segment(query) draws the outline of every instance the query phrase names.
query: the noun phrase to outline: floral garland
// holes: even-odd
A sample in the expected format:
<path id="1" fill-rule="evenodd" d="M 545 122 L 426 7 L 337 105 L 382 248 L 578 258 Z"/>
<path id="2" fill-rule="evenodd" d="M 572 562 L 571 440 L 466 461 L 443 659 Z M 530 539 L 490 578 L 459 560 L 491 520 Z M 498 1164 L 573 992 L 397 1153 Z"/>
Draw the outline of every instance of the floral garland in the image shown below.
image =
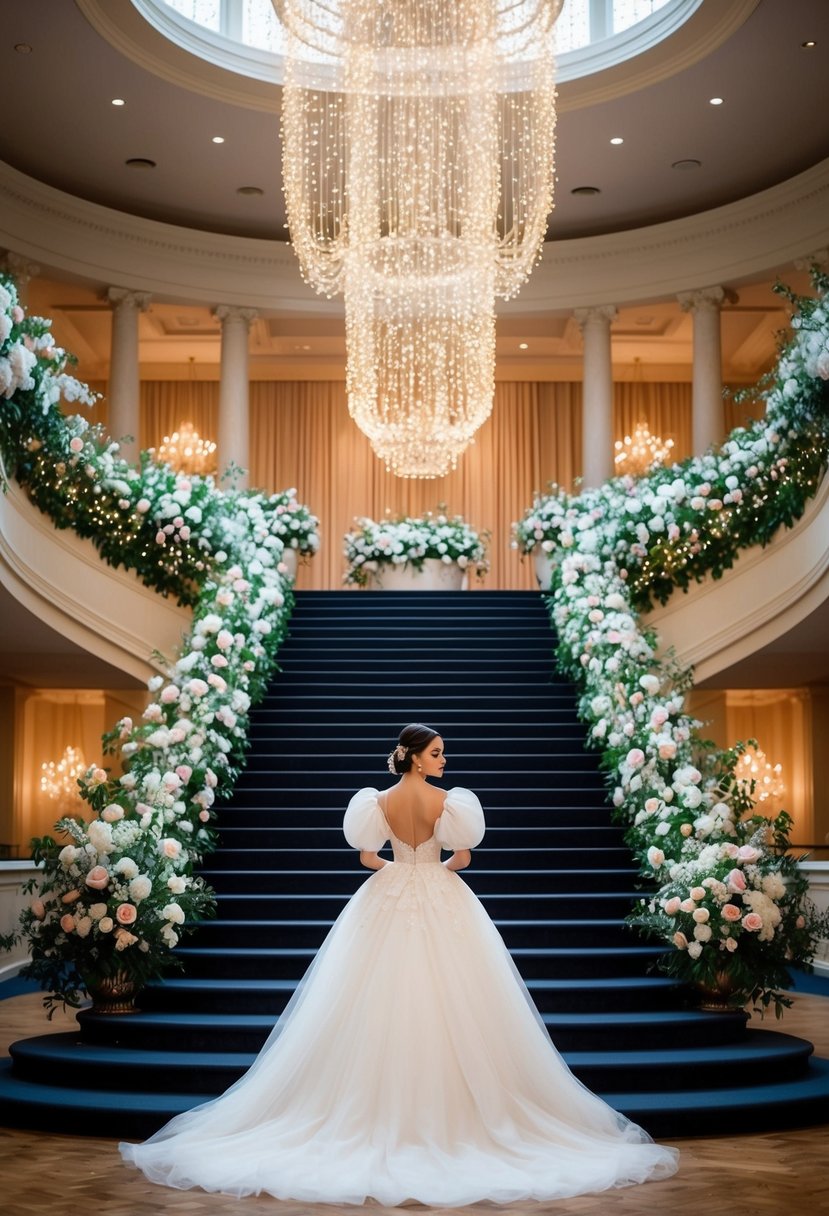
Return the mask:
<path id="1" fill-rule="evenodd" d="M 192 868 L 215 844 L 213 804 L 217 794 L 228 796 L 243 763 L 250 706 L 263 695 L 293 606 L 292 585 L 282 558 L 286 542 L 304 554 L 317 549 L 316 519 L 296 501 L 294 490 L 274 496 L 219 490 L 211 478 L 183 477 L 143 456 L 140 469 L 125 462 L 102 429 L 59 412 L 59 399 L 89 404 L 95 397 L 65 370 L 69 358 L 55 346 L 46 320 L 23 316 L 12 279 L 0 276 L 0 449 L 8 476 L 15 474 L 34 502 L 60 527 L 70 527 L 93 540 L 106 561 L 136 570 L 146 584 L 195 608 L 192 627 L 178 658 L 148 682 L 154 697 L 138 723 L 124 717 L 104 739 L 108 752 L 120 755 L 124 774 L 115 780 L 103 769 L 90 769 L 79 787 L 93 814 L 90 822 L 67 816 L 55 826 L 72 839 L 65 847 L 49 835 L 33 842 L 33 856 L 44 870 L 28 888 L 37 895 L 21 915 L 20 934 L 0 940 L 6 949 L 21 935 L 30 945 L 31 961 L 24 972 L 40 981 L 50 1013 L 59 1001 L 77 1006 L 87 982 L 122 972 L 142 983 L 177 962 L 170 953 L 188 924 L 213 912 L 212 893 Z"/>
<path id="2" fill-rule="evenodd" d="M 482 579 L 490 567 L 485 554 L 488 534 L 480 534 L 470 527 L 461 516 L 448 517 L 439 507 L 439 514 L 426 513 L 420 518 L 401 517 L 385 519 L 381 524 L 366 517 L 356 520 L 357 527 L 344 536 L 344 553 L 348 563 L 344 583 L 364 586 L 387 565 L 409 565 L 420 570 L 427 559 L 437 559 L 448 565 L 455 563 L 462 569 L 468 569 Z"/>
<path id="3" fill-rule="evenodd" d="M 733 431 L 722 447 L 640 478 L 622 477 L 575 497 L 558 491 L 538 500 L 514 528 L 516 546 L 529 553 L 537 544 L 554 562 L 549 607 L 558 638 L 557 660 L 581 690 L 579 713 L 589 725 L 591 743 L 602 750 L 616 815 L 628 825 L 627 838 L 645 876 L 660 887 L 632 912 L 630 922 L 674 947 L 659 963 L 666 972 L 686 982 L 730 988 L 736 1003 L 748 998 L 763 1010 L 773 1001 L 778 1017 L 789 1001 L 781 990 L 790 985 L 789 966 L 808 966 L 818 939 L 829 932 L 829 918 L 819 915 L 806 896 L 807 884 L 788 850 L 791 819 L 785 812 L 770 820 L 754 813 L 753 787 L 736 780 L 734 770 L 742 745 L 720 754 L 697 734 L 699 726 L 684 710 L 692 673 L 658 652 L 657 634 L 640 626 L 639 613 L 709 573 L 719 578 L 744 546 L 767 543 L 777 530 L 798 519 L 825 472 L 829 442 L 829 278 L 815 271 L 816 299 L 787 296 L 799 310 L 793 319 L 793 337 L 781 353 L 776 370 L 760 390 L 767 406 L 763 420 Z"/>

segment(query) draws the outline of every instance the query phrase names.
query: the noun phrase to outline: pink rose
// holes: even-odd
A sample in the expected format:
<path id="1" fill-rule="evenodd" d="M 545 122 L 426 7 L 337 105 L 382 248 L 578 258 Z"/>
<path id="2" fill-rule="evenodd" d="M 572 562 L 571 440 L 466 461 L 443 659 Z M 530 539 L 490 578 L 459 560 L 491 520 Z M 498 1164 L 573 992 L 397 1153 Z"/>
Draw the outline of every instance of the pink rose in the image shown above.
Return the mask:
<path id="1" fill-rule="evenodd" d="M 115 949 L 120 952 L 134 944 L 140 939 L 124 929 L 117 929 L 115 937 Z"/>
<path id="2" fill-rule="evenodd" d="M 226 628 L 219 631 L 216 640 L 217 647 L 222 650 L 226 650 L 232 647 L 234 643 L 234 636 Z"/>
<path id="3" fill-rule="evenodd" d="M 68 934 L 73 932 L 75 928 L 75 924 L 73 916 L 68 913 L 62 916 L 60 922 L 60 926 L 63 931 Z"/>
<path id="4" fill-rule="evenodd" d="M 688 822 L 682 824 L 680 828 L 680 832 L 683 837 L 687 837 L 691 835 L 693 831 L 693 826 Z"/>
<path id="5" fill-rule="evenodd" d="M 104 822 L 113 823 L 121 820 L 124 816 L 124 811 L 122 807 L 117 804 L 110 804 L 103 809 L 101 813 L 101 818 Z"/>
<path id="6" fill-rule="evenodd" d="M 796 920 L 795 924 L 798 929 L 802 929 L 805 927 L 806 923 L 805 917 L 803 915 L 799 915 Z"/>
<path id="7" fill-rule="evenodd" d="M 667 739 L 659 741 L 658 750 L 659 758 L 665 760 L 674 759 L 677 752 L 677 745 L 673 740 Z"/>
<path id="8" fill-rule="evenodd" d="M 170 704 L 178 700 L 179 696 L 179 690 L 177 686 L 173 684 L 169 684 L 163 688 L 160 694 L 160 701 L 164 704 Z"/>
<path id="9" fill-rule="evenodd" d="M 228 666 L 228 660 L 223 654 L 214 654 L 211 658 L 211 663 L 214 668 L 224 668 Z"/>
<path id="10" fill-rule="evenodd" d="M 166 533 L 162 530 L 157 531 L 155 539 L 157 544 L 164 544 L 166 540 Z"/>
<path id="11" fill-rule="evenodd" d="M 745 877 L 741 870 L 735 868 L 730 871 L 725 880 L 726 886 L 732 891 L 736 893 L 744 892 L 747 886 Z"/>
<path id="12" fill-rule="evenodd" d="M 150 510 L 151 504 L 149 500 L 145 498 L 141 498 L 136 504 L 135 510 L 139 513 L 144 514 Z"/>
<path id="13" fill-rule="evenodd" d="M 62 896 L 62 903 L 68 905 L 74 903 L 79 899 L 81 894 L 80 890 L 75 889 Z"/>
<path id="14" fill-rule="evenodd" d="M 70 441 L 69 446 L 72 452 L 79 453 L 83 451 L 84 444 L 82 439 L 78 437 L 73 437 Z"/>
<path id="15" fill-rule="evenodd" d="M 686 899 L 682 900 L 680 906 L 682 911 L 689 913 L 693 913 L 696 908 L 696 904 L 694 900 L 687 897 Z"/>
<path id="16" fill-rule="evenodd" d="M 210 815 L 206 809 L 202 809 L 199 813 L 198 817 L 201 822 L 208 822 Z"/>
<path id="17" fill-rule="evenodd" d="M 180 856 L 181 850 L 181 846 L 179 842 L 172 838 L 166 838 L 159 841 L 158 850 L 162 856 L 175 860 Z"/>
<path id="18" fill-rule="evenodd" d="M 748 845 L 744 845 L 739 847 L 737 854 L 738 859 L 750 863 L 757 861 L 761 855 L 760 850 Z"/>
<path id="19" fill-rule="evenodd" d="M 644 807 L 645 811 L 649 814 L 655 814 L 659 809 L 661 800 L 655 797 L 651 797 L 646 800 Z"/>
<path id="20" fill-rule="evenodd" d="M 227 687 L 227 683 L 224 678 L 215 672 L 212 672 L 208 675 L 207 680 L 208 684 L 217 689 L 217 691 L 222 692 L 226 691 Z"/>
<path id="21" fill-rule="evenodd" d="M 690 889 L 689 894 L 692 899 L 698 902 L 704 899 L 706 894 L 705 888 L 701 886 L 696 886 Z"/>
<path id="22" fill-rule="evenodd" d="M 650 721 L 652 729 L 656 730 L 668 720 L 669 714 L 667 710 L 663 707 L 657 707 L 652 713 Z"/>
<path id="23" fill-rule="evenodd" d="M 681 907 L 681 900 L 675 896 L 666 901 L 664 908 L 667 915 L 674 916 L 678 913 Z"/>
<path id="24" fill-rule="evenodd" d="M 104 783 L 107 779 L 107 772 L 101 768 L 95 768 L 89 780 L 90 786 L 96 786 Z"/>
<path id="25" fill-rule="evenodd" d="M 762 916 L 752 911 L 742 918 L 742 926 L 748 931 L 755 932 L 760 930 L 763 925 Z"/>
<path id="26" fill-rule="evenodd" d="M 46 909 L 43 900 L 38 897 L 31 902 L 31 910 L 36 919 L 41 920 L 44 918 Z"/>
<path id="27" fill-rule="evenodd" d="M 638 748 L 632 748 L 627 755 L 625 761 L 628 767 L 635 769 L 641 767 L 645 761 L 645 756 L 643 751 Z"/>
<path id="28" fill-rule="evenodd" d="M 97 890 L 102 890 L 106 888 L 109 882 L 109 873 L 105 866 L 97 865 L 88 872 L 86 879 L 86 885 Z"/>
<path id="29" fill-rule="evenodd" d="M 674 934 L 672 939 L 675 946 L 680 949 L 686 949 L 688 945 L 688 941 L 686 936 L 680 931 L 678 931 Z"/>
<path id="30" fill-rule="evenodd" d="M 732 903 L 726 903 L 721 910 L 721 914 L 724 919 L 730 922 L 735 922 L 741 918 L 741 909 Z"/>
<path id="31" fill-rule="evenodd" d="M 176 767 L 175 772 L 183 784 L 188 783 L 192 775 L 192 768 L 185 764 L 183 764 Z"/>
<path id="32" fill-rule="evenodd" d="M 133 924 L 137 918 L 137 909 L 132 903 L 121 903 L 118 907 L 116 913 L 116 918 L 119 924 L 124 925 Z"/>

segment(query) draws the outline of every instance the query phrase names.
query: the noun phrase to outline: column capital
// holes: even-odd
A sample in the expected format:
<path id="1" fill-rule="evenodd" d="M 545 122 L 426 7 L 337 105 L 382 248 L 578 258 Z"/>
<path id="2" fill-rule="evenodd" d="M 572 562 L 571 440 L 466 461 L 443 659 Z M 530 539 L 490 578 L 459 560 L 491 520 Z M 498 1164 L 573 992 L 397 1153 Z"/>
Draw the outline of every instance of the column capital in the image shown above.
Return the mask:
<path id="1" fill-rule="evenodd" d="M 130 289 L 112 286 L 107 289 L 106 298 L 116 309 L 124 308 L 134 309 L 139 312 L 145 311 L 149 305 L 152 298 L 151 293 L 130 290 Z"/>
<path id="2" fill-rule="evenodd" d="M 586 324 L 597 321 L 605 322 L 609 325 L 616 320 L 618 313 L 615 305 L 607 304 L 578 308 L 574 310 L 573 315 L 576 321 L 583 330 Z"/>
<path id="3" fill-rule="evenodd" d="M 678 293 L 677 298 L 682 310 L 686 312 L 718 312 L 727 303 L 736 303 L 739 298 L 735 292 L 720 285 L 690 291 Z"/>
<path id="4" fill-rule="evenodd" d="M 40 274 L 41 268 L 38 264 L 22 255 L 8 250 L 3 257 L 3 264 L 19 285 L 23 285 Z"/>
<path id="5" fill-rule="evenodd" d="M 213 310 L 213 315 L 219 319 L 223 324 L 228 321 L 242 321 L 247 327 L 260 316 L 258 309 L 222 304 L 217 306 Z"/>

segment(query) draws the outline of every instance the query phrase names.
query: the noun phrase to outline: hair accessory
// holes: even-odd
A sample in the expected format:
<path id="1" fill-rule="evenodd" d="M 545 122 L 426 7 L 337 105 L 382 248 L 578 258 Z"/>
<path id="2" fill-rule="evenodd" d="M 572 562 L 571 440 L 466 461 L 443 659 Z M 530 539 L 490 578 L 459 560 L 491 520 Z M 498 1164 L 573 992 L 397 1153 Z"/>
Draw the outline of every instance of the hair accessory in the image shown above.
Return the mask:
<path id="1" fill-rule="evenodd" d="M 401 762 L 405 760 L 408 750 L 404 745 L 397 745 L 389 755 L 387 762 L 387 766 L 391 774 L 398 775 L 395 763 L 396 761 Z"/>

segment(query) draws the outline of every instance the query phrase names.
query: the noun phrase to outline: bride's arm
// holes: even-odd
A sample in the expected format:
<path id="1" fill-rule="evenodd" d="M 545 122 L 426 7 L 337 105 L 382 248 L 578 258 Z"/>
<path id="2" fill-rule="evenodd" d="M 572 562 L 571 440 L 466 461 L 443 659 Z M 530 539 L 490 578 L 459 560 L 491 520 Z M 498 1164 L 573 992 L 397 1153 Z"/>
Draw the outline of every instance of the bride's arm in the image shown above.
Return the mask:
<path id="1" fill-rule="evenodd" d="M 363 866 L 372 870 L 379 870 L 386 866 L 389 862 L 379 856 L 377 852 L 364 851 L 360 851 L 360 861 Z"/>
<path id="2" fill-rule="evenodd" d="M 471 853 L 469 849 L 461 849 L 453 852 L 452 856 L 446 860 L 444 864 L 447 869 L 455 871 L 467 868 L 471 862 Z"/>

